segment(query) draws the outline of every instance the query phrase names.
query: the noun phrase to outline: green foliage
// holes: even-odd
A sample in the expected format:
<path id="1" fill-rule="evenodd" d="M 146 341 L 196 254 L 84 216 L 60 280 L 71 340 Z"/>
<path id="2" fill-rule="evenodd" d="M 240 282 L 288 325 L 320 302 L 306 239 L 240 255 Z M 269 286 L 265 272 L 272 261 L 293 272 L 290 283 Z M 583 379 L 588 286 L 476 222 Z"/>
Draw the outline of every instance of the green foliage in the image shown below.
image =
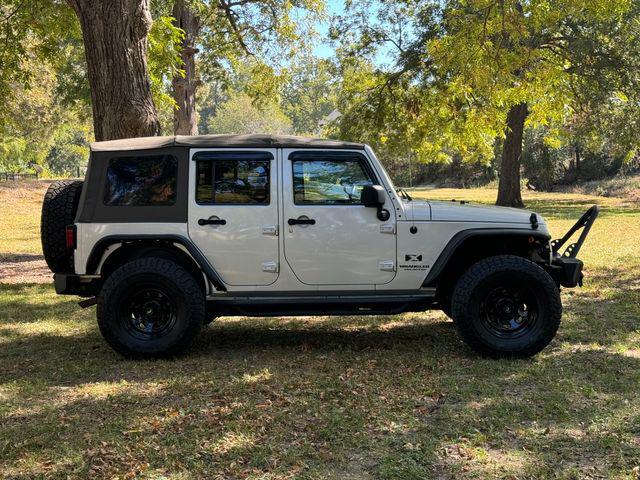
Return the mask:
<path id="1" fill-rule="evenodd" d="M 79 38 L 80 30 L 74 13 L 64 2 L 32 0 L 4 0 L 0 6 L 0 98 L 5 99 L 11 98 L 16 88 L 28 88 L 39 80 L 35 73 L 34 64 L 55 63 L 65 54 L 69 42 Z M 12 116 L 13 112 L 4 101 L 0 103 L 0 126 Z"/>
<path id="2" fill-rule="evenodd" d="M 338 132 L 348 138 L 373 139 L 376 133 L 391 146 L 390 151 L 402 157 L 412 152 L 419 161 L 454 161 L 457 157 L 472 163 L 493 161 L 496 139 L 504 136 L 506 115 L 511 107 L 523 102 L 529 105 L 528 126 L 542 129 L 547 157 L 540 152 L 530 158 L 547 158 L 542 164 L 564 155 L 562 148 L 570 142 L 590 142 L 590 151 L 632 158 L 640 139 L 636 122 L 640 108 L 637 100 L 640 45 L 639 3 L 634 1 L 607 1 L 565 0 L 560 2 L 471 0 L 436 2 L 354 0 L 348 3 L 349 12 L 334 23 L 333 36 L 341 41 L 341 64 L 344 76 L 339 109 L 344 113 Z M 579 132 L 572 128 L 577 115 L 587 119 Z"/>
<path id="3" fill-rule="evenodd" d="M 28 171 L 34 163 L 48 170 L 49 159 L 60 159 L 61 152 L 52 152 L 52 146 L 56 145 L 55 149 L 68 150 L 64 141 L 58 146 L 62 132 L 75 129 L 84 131 L 86 136 L 91 135 L 88 123 L 90 97 L 86 79 L 82 41 L 79 25 L 73 12 L 64 2 L 50 1 L 9 1 L 0 5 L 0 15 L 4 20 L 0 25 L 0 96 L 3 100 L 0 104 L 0 170 L 21 172 Z M 53 169 L 57 173 L 63 173 L 62 165 L 74 162 L 68 157 L 65 162 L 54 160 L 52 165 L 61 165 Z M 63 155 L 73 157 L 72 153 L 68 151 Z"/>
<path id="4" fill-rule="evenodd" d="M 282 107 L 285 113 L 291 118 L 293 130 L 297 134 L 307 134 L 312 135 L 318 132 L 319 122 L 337 108 L 337 97 L 339 82 L 334 65 L 328 60 L 316 58 L 309 54 L 303 54 L 295 59 L 295 63 L 291 64 L 287 70 L 286 79 L 282 87 Z"/>
<path id="5" fill-rule="evenodd" d="M 5 120 L 0 129 L 0 170 L 20 171 L 26 169 L 27 165 L 31 163 L 42 164 L 48 150 L 55 128 L 54 124 L 59 119 L 59 113 L 52 94 L 55 87 L 55 75 L 52 69 L 41 65 L 30 65 L 26 71 L 30 77 L 39 79 L 28 85 L 15 83 L 11 96 L 6 96 L 2 106 L 12 113 Z"/>
<path id="6" fill-rule="evenodd" d="M 13 138 L 5 139 L 0 145 L 0 171 L 17 172 L 25 171 L 29 163 L 37 161 L 37 152 L 30 148 L 30 146 L 25 138 Z"/>
<path id="7" fill-rule="evenodd" d="M 322 16 L 325 8 L 324 0 L 291 0 L 284 2 L 277 0 L 249 0 L 242 2 L 229 2 L 225 1 L 210 3 L 203 0 L 196 0 L 191 3 L 193 9 L 200 14 L 202 25 L 199 44 L 203 47 L 201 52 L 202 70 L 205 77 L 218 79 L 228 74 L 230 63 L 236 60 L 251 57 L 255 60 L 273 66 L 281 65 L 292 58 L 307 45 L 313 33 L 312 23 Z"/>
<path id="8" fill-rule="evenodd" d="M 568 167 L 564 160 L 572 155 L 571 149 L 565 146 L 559 148 L 555 148 L 546 140 L 547 132 L 545 128 L 529 128 L 525 134 L 524 147 L 522 157 L 522 162 L 524 169 L 524 175 L 535 188 L 545 190 L 550 190 L 555 183 L 566 175 Z"/>
<path id="9" fill-rule="evenodd" d="M 197 35 L 198 108 L 201 131 L 267 131 L 338 137 L 370 143 L 395 178 L 402 183 L 446 178 L 464 186 L 492 177 L 509 107 L 524 101 L 529 107 L 523 161 L 525 177 L 538 187 L 620 171 L 632 172 L 640 168 L 640 1 L 543 0 L 456 0 L 418 2 L 414 0 L 352 0 L 345 3 L 346 13 L 332 22 L 331 37 L 337 43 L 338 61 L 315 58 L 309 53 L 315 39 L 314 24 L 326 16 L 324 0 L 249 0 L 245 2 L 190 0 L 189 5 L 201 19 Z M 76 17 L 66 3 L 55 0 L 5 0 L 0 10 L 0 169 L 25 169 L 29 163 L 48 164 L 57 172 L 82 163 L 82 146 L 92 137 L 87 129 L 91 101 L 86 76 L 82 37 Z M 165 132 L 170 134 L 174 105 L 170 93 L 172 77 L 183 75 L 179 48 L 185 35 L 172 20 L 173 1 L 152 0 L 154 22 L 148 38 L 150 79 L 154 98 Z M 343 116 L 321 130 L 317 123 L 335 109 Z M 269 119 L 252 119 L 246 112 Z"/>
<path id="10" fill-rule="evenodd" d="M 46 157 L 46 164 L 47 170 L 55 176 L 76 176 L 78 171 L 83 171 L 86 167 L 88 163 L 89 150 L 88 146 L 90 140 L 91 132 L 89 125 L 80 125 L 69 123 L 60 127 L 54 135 L 52 145 Z"/>
<path id="11" fill-rule="evenodd" d="M 52 64 L 32 63 L 25 70 L 32 79 L 28 85 L 14 83 L 12 94 L 4 99 L 3 106 L 11 113 L 0 127 L 0 171 L 11 171 L 20 172 L 29 171 L 32 165 L 36 164 L 57 175 L 68 175 L 75 166 L 86 162 L 87 152 L 86 145 L 92 135 L 88 107 L 81 99 L 76 99 L 72 105 L 56 93 L 62 88 L 63 82 Z M 81 136 L 83 140 L 78 140 L 76 136 Z"/>
<path id="12" fill-rule="evenodd" d="M 224 134 L 249 134 L 253 133 L 276 134 L 290 134 L 292 128 L 290 119 L 286 116 L 275 102 L 266 103 L 258 107 L 247 94 L 234 94 L 217 111 L 216 115 L 211 119 L 208 127 L 209 133 Z"/>
<path id="13" fill-rule="evenodd" d="M 324 0 L 295 0 L 284 2 L 273 0 L 250 0 L 239 2 L 192 0 L 188 5 L 197 15 L 199 25 L 196 32 L 190 32 L 195 38 L 194 45 L 199 49 L 196 58 L 198 81 L 207 90 L 221 90 L 239 91 L 238 83 L 242 84 L 242 90 L 257 102 L 270 101 L 278 94 L 284 80 L 283 69 L 298 53 L 306 47 L 313 36 L 312 24 L 324 14 Z M 157 1 L 155 11 L 166 16 L 166 4 Z M 209 102 L 203 109 L 204 117 L 209 117 L 214 113 Z M 164 87 L 168 89 L 169 85 L 165 82 Z M 207 125 L 206 120 L 199 123 Z"/>
<path id="14" fill-rule="evenodd" d="M 575 107 L 580 92 L 598 90 L 600 98 L 613 96 L 618 91 L 632 86 L 625 84 L 625 75 L 632 70 L 624 52 L 629 46 L 628 37 L 618 35 L 636 14 L 629 1 L 590 2 L 578 0 L 568 0 L 561 2 L 533 2 L 514 0 L 499 3 L 482 0 L 473 0 L 462 3 L 449 2 L 443 11 L 445 34 L 429 42 L 428 50 L 441 78 L 447 79 L 440 93 L 453 106 L 451 114 L 478 130 L 485 130 L 492 134 L 500 131 L 507 111 L 513 106 L 523 102 L 529 105 L 529 124 L 559 126 Z"/>
<path id="15" fill-rule="evenodd" d="M 154 19 L 148 38 L 148 64 L 152 93 L 157 109 L 162 112 L 172 112 L 175 107 L 175 103 L 168 90 L 171 79 L 175 76 L 184 76 L 180 54 L 180 46 L 184 36 L 184 32 L 174 25 L 172 16 L 160 16 Z"/>

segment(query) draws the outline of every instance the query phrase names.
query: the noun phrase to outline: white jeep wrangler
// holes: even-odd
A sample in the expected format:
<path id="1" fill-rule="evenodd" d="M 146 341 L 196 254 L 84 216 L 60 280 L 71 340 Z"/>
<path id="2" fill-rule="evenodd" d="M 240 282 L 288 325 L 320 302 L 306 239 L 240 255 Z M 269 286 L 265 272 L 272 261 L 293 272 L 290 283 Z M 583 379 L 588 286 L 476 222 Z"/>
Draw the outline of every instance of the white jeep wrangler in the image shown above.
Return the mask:
<path id="1" fill-rule="evenodd" d="M 560 286 L 574 287 L 582 282 L 582 262 L 575 257 L 597 215 L 597 207 L 591 207 L 562 239 L 552 242 L 544 219 L 532 212 L 451 202 L 416 201 L 396 188 L 368 145 L 297 137 L 214 135 L 140 138 L 93 143 L 85 181 L 55 182 L 46 194 L 42 214 L 42 242 L 46 261 L 54 273 L 56 293 L 85 296 L 80 306 L 97 305 L 98 326 L 107 342 L 124 356 L 171 356 L 186 350 L 203 325 L 221 315 L 250 316 L 384 314 L 440 309 L 453 319 L 462 338 L 478 352 L 494 357 L 525 357 L 537 353 L 553 339 L 561 318 Z M 559 249 L 579 230 L 581 237 L 560 255 Z"/>

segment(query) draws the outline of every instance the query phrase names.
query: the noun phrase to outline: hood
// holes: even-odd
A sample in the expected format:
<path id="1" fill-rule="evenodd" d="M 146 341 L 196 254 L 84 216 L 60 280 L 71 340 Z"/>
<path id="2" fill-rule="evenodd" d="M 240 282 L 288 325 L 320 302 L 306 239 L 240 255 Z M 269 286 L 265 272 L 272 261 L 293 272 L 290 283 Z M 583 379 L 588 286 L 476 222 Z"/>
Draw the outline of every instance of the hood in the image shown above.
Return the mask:
<path id="1" fill-rule="evenodd" d="M 429 203 L 430 202 L 413 200 L 411 201 L 404 201 L 404 207 L 406 216 L 406 220 L 413 221 L 426 221 L 431 220 L 431 207 Z"/>
<path id="2" fill-rule="evenodd" d="M 499 223 L 517 223 L 530 224 L 531 211 L 512 208 L 481 205 L 456 202 L 436 201 L 413 201 L 405 203 L 405 209 L 407 216 L 407 220 L 414 221 L 426 220 L 441 221 L 470 222 Z M 544 219 L 538 214 L 538 222 L 544 225 Z"/>

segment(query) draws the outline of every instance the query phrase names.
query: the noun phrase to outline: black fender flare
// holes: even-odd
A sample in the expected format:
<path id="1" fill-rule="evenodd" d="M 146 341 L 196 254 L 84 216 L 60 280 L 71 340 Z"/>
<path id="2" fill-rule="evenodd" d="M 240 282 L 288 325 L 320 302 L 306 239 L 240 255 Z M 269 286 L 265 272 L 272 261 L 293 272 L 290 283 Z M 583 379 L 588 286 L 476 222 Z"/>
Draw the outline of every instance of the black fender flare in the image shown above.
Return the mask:
<path id="1" fill-rule="evenodd" d="M 477 238 L 482 238 L 502 236 L 514 236 L 526 238 L 531 237 L 545 243 L 550 241 L 551 236 L 547 234 L 531 229 L 505 228 L 473 228 L 459 231 L 450 240 L 437 258 L 422 284 L 423 288 L 432 286 L 439 276 L 444 270 L 450 260 L 455 254 L 457 250 L 467 242 Z"/>
<path id="2" fill-rule="evenodd" d="M 88 274 L 93 274 L 97 271 L 101 258 L 108 247 L 114 244 L 139 241 L 163 241 L 178 244 L 184 247 L 196 263 L 205 274 L 208 280 L 219 290 L 226 292 L 227 288 L 219 275 L 204 255 L 191 240 L 184 236 L 173 234 L 151 235 L 125 235 L 109 235 L 102 238 L 94 245 L 88 257 L 87 261 L 86 270 Z"/>

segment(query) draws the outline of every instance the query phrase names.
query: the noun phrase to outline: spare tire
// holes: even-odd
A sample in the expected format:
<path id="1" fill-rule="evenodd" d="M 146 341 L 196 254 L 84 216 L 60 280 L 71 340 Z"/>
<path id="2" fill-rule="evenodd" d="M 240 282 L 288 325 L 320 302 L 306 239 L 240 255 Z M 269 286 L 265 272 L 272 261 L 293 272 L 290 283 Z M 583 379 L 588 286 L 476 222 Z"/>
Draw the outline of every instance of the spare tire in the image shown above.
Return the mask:
<path id="1" fill-rule="evenodd" d="M 66 248 L 66 226 L 74 223 L 82 189 L 83 182 L 75 180 L 55 181 L 49 187 L 44 198 L 41 219 L 41 237 L 43 253 L 48 267 L 55 273 L 68 273 L 73 272 L 73 253 Z"/>

